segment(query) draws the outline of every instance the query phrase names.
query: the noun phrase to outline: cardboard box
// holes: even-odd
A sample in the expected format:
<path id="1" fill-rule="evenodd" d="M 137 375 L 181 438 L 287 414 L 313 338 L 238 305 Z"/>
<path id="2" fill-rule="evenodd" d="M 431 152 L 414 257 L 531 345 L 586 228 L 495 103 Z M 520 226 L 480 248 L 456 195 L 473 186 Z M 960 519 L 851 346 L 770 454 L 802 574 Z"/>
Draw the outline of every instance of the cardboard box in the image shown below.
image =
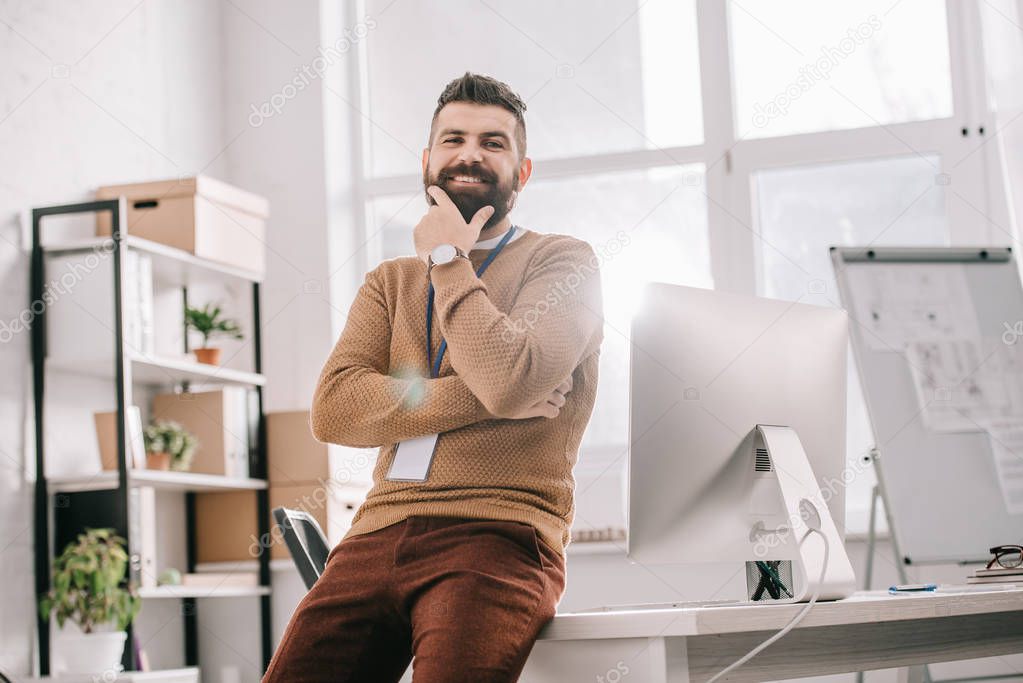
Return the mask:
<path id="1" fill-rule="evenodd" d="M 159 394 L 153 398 L 152 419 L 172 420 L 180 424 L 197 438 L 198 444 L 190 468 L 192 472 L 221 475 L 236 478 L 245 478 L 249 476 L 249 445 L 252 434 L 249 394 L 245 388 L 230 386 L 215 391 L 188 393 Z"/>
<path id="2" fill-rule="evenodd" d="M 312 435 L 308 410 L 266 413 L 266 424 L 270 519 L 268 544 L 271 549 L 271 559 L 292 559 L 272 516 L 272 510 L 279 506 L 307 510 L 330 538 L 339 538 L 350 526 L 355 513 L 365 497 L 369 486 L 348 480 L 330 481 L 329 446 L 316 440 Z M 255 559 L 259 541 L 256 520 L 256 493 L 252 491 L 217 493 L 204 493 L 196 495 L 196 520 L 197 563 L 245 561 Z"/>
<path id="3" fill-rule="evenodd" d="M 378 449 L 360 449 L 318 442 L 312 434 L 309 410 L 270 413 L 266 414 L 268 449 L 268 477 L 271 483 L 290 484 L 301 482 L 331 479 L 337 484 L 370 488 L 373 484 L 372 476 Z"/>
<path id="4" fill-rule="evenodd" d="M 260 541 L 256 521 L 256 491 L 196 494 L 196 538 L 198 563 L 243 561 L 256 559 Z M 327 534 L 331 490 L 317 483 L 285 486 L 272 486 L 269 490 L 270 513 L 269 526 L 271 533 L 265 541 L 271 549 L 271 559 L 290 559 L 290 554 L 272 518 L 272 509 L 280 506 L 302 509 L 310 513 Z"/>
<path id="5" fill-rule="evenodd" d="M 199 257 L 231 265 L 260 274 L 265 272 L 266 219 L 268 214 L 268 201 L 264 198 L 203 175 L 187 178 L 100 187 L 96 193 L 96 199 L 113 199 L 125 195 L 128 203 L 127 230 L 129 234 L 187 251 Z M 108 212 L 97 212 L 96 235 L 103 236 L 111 235 L 111 219 Z"/>
<path id="6" fill-rule="evenodd" d="M 302 411 L 276 412 L 266 414 L 267 451 L 268 463 L 268 478 L 271 485 L 289 485 L 302 482 L 315 482 L 329 479 L 328 445 L 315 440 L 311 430 L 309 410 Z"/>

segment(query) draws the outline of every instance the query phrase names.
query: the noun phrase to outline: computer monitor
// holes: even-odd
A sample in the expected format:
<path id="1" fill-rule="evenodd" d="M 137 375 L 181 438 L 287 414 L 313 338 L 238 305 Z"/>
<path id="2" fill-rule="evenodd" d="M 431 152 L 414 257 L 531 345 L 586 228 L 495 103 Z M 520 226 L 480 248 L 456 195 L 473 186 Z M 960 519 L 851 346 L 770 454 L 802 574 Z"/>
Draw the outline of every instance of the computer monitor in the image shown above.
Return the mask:
<path id="1" fill-rule="evenodd" d="M 806 600 L 821 575 L 824 543 L 820 537 L 797 544 L 808 526 L 818 526 L 828 537 L 828 564 L 819 599 L 836 599 L 852 593 L 856 582 L 844 548 L 846 405 L 848 322 L 844 310 L 652 282 L 646 286 L 631 326 L 630 434 L 628 525 L 628 556 L 647 566 L 727 563 L 746 568 L 751 600 L 759 561 L 794 578 L 782 600 Z"/>

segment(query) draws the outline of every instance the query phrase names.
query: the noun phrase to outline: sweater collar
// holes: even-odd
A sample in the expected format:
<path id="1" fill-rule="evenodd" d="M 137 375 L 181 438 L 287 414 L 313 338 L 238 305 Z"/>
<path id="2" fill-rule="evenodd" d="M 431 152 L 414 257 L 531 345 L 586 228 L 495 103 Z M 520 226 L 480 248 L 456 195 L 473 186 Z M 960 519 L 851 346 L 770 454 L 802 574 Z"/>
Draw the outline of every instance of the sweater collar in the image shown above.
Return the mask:
<path id="1" fill-rule="evenodd" d="M 506 233 L 501 233 L 503 234 L 485 240 L 477 241 L 472 248 L 472 250 L 487 250 L 491 249 L 497 245 Z M 513 225 L 510 229 L 515 231 L 507 243 L 510 243 L 521 237 L 525 231 L 523 228 Z"/>

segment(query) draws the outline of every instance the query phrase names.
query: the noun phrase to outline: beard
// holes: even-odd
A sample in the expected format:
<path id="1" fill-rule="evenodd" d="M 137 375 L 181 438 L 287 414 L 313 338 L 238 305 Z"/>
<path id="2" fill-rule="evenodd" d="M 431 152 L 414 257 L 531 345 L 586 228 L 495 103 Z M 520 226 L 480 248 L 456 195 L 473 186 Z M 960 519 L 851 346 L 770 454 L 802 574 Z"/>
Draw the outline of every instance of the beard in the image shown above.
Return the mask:
<path id="1" fill-rule="evenodd" d="M 469 223 L 478 211 L 485 206 L 493 206 L 495 211 L 481 229 L 481 233 L 501 222 L 514 207 L 518 188 L 518 175 L 513 173 L 511 177 L 505 180 L 497 178 L 485 169 L 462 165 L 458 165 L 440 171 L 431 179 L 427 170 L 423 173 L 424 191 L 428 206 L 436 205 L 436 201 L 425 191 L 430 185 L 437 185 L 446 193 L 458 209 L 465 222 Z M 472 188 L 454 186 L 451 181 L 457 175 L 465 175 L 479 178 L 484 181 L 480 187 Z"/>

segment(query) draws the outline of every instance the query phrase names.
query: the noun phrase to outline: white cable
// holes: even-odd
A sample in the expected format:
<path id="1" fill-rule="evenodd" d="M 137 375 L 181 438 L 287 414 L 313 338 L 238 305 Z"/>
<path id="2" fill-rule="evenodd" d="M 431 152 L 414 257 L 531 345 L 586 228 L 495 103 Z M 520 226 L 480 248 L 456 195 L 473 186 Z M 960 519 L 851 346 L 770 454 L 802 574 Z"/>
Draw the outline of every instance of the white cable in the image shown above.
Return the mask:
<path id="1" fill-rule="evenodd" d="M 812 532 L 818 533 L 824 541 L 824 553 L 821 574 L 811 598 L 804 608 L 780 631 L 760 644 L 744 656 L 709 679 L 706 683 L 713 683 L 723 676 L 745 663 L 785 635 L 802 621 L 818 599 L 826 571 L 829 557 L 829 546 L 827 537 L 821 530 L 814 528 L 809 528 L 797 545 L 801 545 Z"/>

